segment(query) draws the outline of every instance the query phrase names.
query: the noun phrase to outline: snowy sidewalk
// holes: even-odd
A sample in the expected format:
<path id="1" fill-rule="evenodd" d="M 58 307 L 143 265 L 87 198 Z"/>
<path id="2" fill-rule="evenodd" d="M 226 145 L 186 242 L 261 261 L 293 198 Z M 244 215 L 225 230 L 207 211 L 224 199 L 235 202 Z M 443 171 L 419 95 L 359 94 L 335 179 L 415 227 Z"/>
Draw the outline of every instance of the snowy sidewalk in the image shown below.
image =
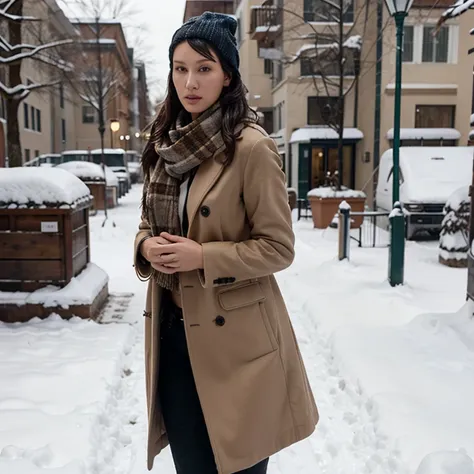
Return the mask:
<path id="1" fill-rule="evenodd" d="M 474 396 L 474 321 L 469 321 L 467 311 L 454 314 L 463 306 L 467 271 L 443 267 L 437 263 L 437 249 L 434 243 L 407 243 L 405 287 L 393 289 L 386 283 L 388 249 L 353 249 L 351 262 L 337 262 L 337 232 L 313 230 L 309 222 L 295 222 L 297 258 L 291 267 L 277 276 L 289 309 L 322 417 L 314 436 L 272 457 L 268 474 L 414 474 L 424 458 L 432 452 L 463 449 L 474 459 L 474 410 L 470 407 Z M 109 272 L 112 298 L 102 324 L 75 320 L 67 322 L 52 317 L 47 321 L 14 326 L 0 325 L 0 474 L 145 474 L 146 430 L 142 314 L 146 285 L 137 280 L 132 267 L 132 244 L 139 218 L 140 186 L 135 186 L 119 208 L 109 211 L 109 221 L 102 228 L 103 214 L 91 218 L 92 261 Z M 474 474 L 472 463 L 461 450 L 461 454 L 436 454 L 426 459 L 418 474 Z M 154 474 L 171 474 L 175 472 L 168 449 L 155 460 Z"/>

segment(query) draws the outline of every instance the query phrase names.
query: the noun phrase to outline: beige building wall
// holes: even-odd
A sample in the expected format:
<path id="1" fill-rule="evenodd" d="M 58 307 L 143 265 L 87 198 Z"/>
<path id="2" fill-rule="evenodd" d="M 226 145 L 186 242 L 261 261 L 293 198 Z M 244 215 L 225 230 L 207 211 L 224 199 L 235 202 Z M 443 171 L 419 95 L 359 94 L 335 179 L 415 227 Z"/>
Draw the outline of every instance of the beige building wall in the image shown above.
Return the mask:
<path id="1" fill-rule="evenodd" d="M 405 24 L 415 26 L 414 53 L 414 63 L 403 63 L 403 85 L 401 119 L 401 128 L 415 128 L 416 106 L 421 105 L 454 105 L 456 109 L 454 128 L 461 133 L 460 145 L 467 144 L 470 127 L 469 121 L 472 111 L 474 55 L 469 57 L 468 50 L 473 45 L 469 33 L 474 24 L 474 11 L 469 11 L 464 15 L 447 23 L 449 30 L 449 52 L 448 63 L 422 63 L 421 56 L 423 37 L 423 28 L 436 24 L 444 8 L 434 8 L 430 2 L 424 1 L 428 8 L 412 8 Z M 293 130 L 306 126 L 308 122 L 308 96 L 331 95 L 311 79 L 300 77 L 300 61 L 291 59 L 305 43 L 314 42 L 308 35 L 315 32 L 337 32 L 336 25 L 316 23 L 304 24 L 302 17 L 304 0 L 287 0 L 283 2 L 287 11 L 283 17 L 283 33 L 279 45 L 285 53 L 286 63 L 283 69 L 283 79 L 275 88 L 270 87 L 272 107 L 283 104 L 282 130 L 275 132 L 284 137 L 287 166 L 289 165 L 289 141 Z M 357 143 L 355 165 L 355 184 L 358 189 L 364 188 L 371 201 L 376 171 L 374 167 L 376 80 L 377 2 L 370 2 L 365 27 L 361 19 L 357 24 L 344 25 L 349 34 L 363 34 L 364 42 L 362 50 L 357 113 L 355 118 L 355 87 L 345 98 L 345 128 L 357 127 L 363 134 L 363 139 Z M 386 133 L 393 127 L 395 67 L 395 45 L 396 37 L 394 23 L 384 5 L 383 29 L 383 52 L 382 59 L 380 123 L 380 156 L 391 146 Z M 250 39 L 257 49 L 252 53 L 246 41 L 242 43 L 241 55 L 245 58 L 244 64 L 251 64 L 250 54 L 258 55 L 258 42 Z M 258 83 L 262 76 L 257 74 L 251 76 L 248 70 L 244 69 L 243 77 L 251 86 Z M 298 180 L 296 175 L 298 156 L 293 156 L 293 184 Z M 355 0 L 355 18 L 362 18 L 356 14 L 364 0 Z M 353 81 L 347 78 L 345 87 L 350 87 Z M 241 4 L 250 5 L 250 0 L 242 0 Z"/>

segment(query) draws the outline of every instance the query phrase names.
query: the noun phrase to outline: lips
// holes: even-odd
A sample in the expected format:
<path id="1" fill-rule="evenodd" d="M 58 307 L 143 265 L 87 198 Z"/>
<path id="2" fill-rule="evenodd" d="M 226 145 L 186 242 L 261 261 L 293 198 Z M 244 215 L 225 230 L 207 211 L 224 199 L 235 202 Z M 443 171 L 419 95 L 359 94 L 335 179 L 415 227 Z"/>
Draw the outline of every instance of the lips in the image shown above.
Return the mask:
<path id="1" fill-rule="evenodd" d="M 185 99 L 191 102 L 196 102 L 202 99 L 202 97 L 198 96 L 186 96 Z"/>

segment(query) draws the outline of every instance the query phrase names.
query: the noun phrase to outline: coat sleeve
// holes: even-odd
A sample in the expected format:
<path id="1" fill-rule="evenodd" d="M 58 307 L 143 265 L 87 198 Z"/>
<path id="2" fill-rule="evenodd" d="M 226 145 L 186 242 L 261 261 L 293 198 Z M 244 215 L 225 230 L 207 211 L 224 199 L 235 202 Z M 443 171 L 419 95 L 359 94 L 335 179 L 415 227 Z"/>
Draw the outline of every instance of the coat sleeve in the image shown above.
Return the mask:
<path id="1" fill-rule="evenodd" d="M 141 255 L 140 250 L 140 246 L 143 241 L 148 238 L 152 236 L 151 227 L 146 219 L 142 214 L 142 219 L 139 225 L 139 229 L 136 235 L 134 245 L 134 267 L 137 275 L 139 279 L 143 281 L 147 281 L 151 277 L 152 269 L 151 264 Z"/>
<path id="2" fill-rule="evenodd" d="M 243 193 L 247 217 L 249 221 L 251 232 L 251 239 L 240 242 L 215 242 L 203 243 L 203 270 L 198 271 L 202 287 L 207 288 L 273 274 L 290 266 L 294 258 L 294 236 L 284 174 L 281 168 L 281 160 L 273 140 L 267 137 L 258 140 L 254 145 L 245 164 L 243 183 Z"/>

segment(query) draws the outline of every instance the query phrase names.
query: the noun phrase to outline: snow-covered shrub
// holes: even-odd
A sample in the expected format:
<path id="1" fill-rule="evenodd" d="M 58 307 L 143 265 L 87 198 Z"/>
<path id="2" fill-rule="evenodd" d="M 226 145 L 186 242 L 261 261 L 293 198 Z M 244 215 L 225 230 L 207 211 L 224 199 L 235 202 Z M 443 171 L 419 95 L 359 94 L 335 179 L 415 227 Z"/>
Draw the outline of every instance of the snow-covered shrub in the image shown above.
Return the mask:
<path id="1" fill-rule="evenodd" d="M 463 267 L 467 267 L 467 253 L 469 249 L 469 221 L 470 209 L 469 186 L 464 186 L 453 193 L 446 203 L 444 210 L 445 216 L 442 223 L 442 227 L 440 235 L 439 254 L 439 261 L 447 266 Z"/>

